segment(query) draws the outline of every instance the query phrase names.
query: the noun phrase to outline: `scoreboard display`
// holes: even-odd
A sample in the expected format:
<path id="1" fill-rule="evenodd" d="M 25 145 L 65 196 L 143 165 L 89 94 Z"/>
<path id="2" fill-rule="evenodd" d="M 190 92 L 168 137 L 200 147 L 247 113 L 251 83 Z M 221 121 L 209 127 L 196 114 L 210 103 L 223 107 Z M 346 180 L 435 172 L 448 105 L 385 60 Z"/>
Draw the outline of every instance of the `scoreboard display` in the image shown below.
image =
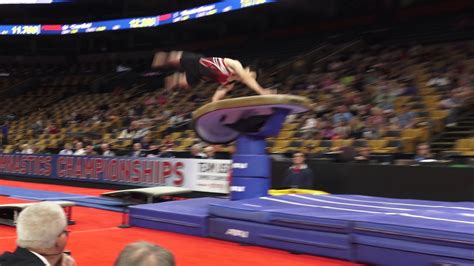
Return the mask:
<path id="1" fill-rule="evenodd" d="M 277 0 L 223 0 L 223 1 L 188 9 L 166 14 L 154 16 L 130 18 L 71 24 L 48 24 L 26 25 L 0 25 L 0 35 L 62 35 L 84 33 L 130 29 L 158 27 L 162 25 L 175 23 L 179 22 L 222 13 L 274 2 Z"/>

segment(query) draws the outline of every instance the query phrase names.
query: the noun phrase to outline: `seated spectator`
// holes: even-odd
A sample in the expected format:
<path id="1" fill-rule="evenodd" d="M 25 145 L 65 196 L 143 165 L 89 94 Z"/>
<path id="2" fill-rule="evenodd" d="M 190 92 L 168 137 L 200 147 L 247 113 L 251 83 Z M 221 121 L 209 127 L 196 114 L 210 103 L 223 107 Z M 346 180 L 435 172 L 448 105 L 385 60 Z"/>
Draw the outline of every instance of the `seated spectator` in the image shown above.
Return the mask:
<path id="1" fill-rule="evenodd" d="M 32 124 L 31 128 L 35 134 L 41 134 L 43 131 L 43 124 L 42 120 L 37 120 L 36 122 Z"/>
<path id="2" fill-rule="evenodd" d="M 135 134 L 132 138 L 135 141 L 141 141 L 142 138 L 149 134 L 150 131 L 147 126 L 144 122 L 138 122 L 138 129 Z"/>
<path id="3" fill-rule="evenodd" d="M 27 144 L 23 144 L 22 147 L 21 154 L 33 154 L 34 152 L 31 146 L 32 145 Z"/>
<path id="4" fill-rule="evenodd" d="M 97 155 L 97 151 L 96 153 L 95 148 L 93 145 L 87 145 L 85 151 L 85 155 L 91 156 L 93 155 Z"/>
<path id="5" fill-rule="evenodd" d="M 110 145 L 107 143 L 105 143 L 101 145 L 102 153 L 103 156 L 113 157 L 116 156 L 114 152 L 110 150 Z"/>
<path id="6" fill-rule="evenodd" d="M 80 156 L 86 155 L 86 151 L 83 147 L 83 143 L 81 142 L 77 142 L 75 146 L 75 151 L 73 155 Z"/>
<path id="7" fill-rule="evenodd" d="M 367 119 L 367 125 L 376 129 L 378 129 L 377 130 L 386 126 L 386 117 L 382 109 L 378 108 L 379 107 L 375 107 L 371 109 L 371 114 Z"/>
<path id="8" fill-rule="evenodd" d="M 448 77 L 444 75 L 440 74 L 436 75 L 435 75 L 425 84 L 429 87 L 436 87 L 438 88 L 448 86 L 450 83 L 450 81 Z"/>
<path id="9" fill-rule="evenodd" d="M 340 153 L 337 159 L 337 161 L 344 162 L 353 162 L 357 154 L 356 153 L 356 149 L 351 145 L 345 145 L 347 146 L 340 147 L 339 152 L 340 150 Z"/>
<path id="10" fill-rule="evenodd" d="M 439 103 L 439 107 L 445 110 L 448 110 L 447 125 L 448 126 L 456 126 L 455 122 L 460 109 L 461 108 L 463 104 L 463 99 L 459 96 L 462 96 L 453 91 L 452 90 L 449 97 L 443 100 Z"/>
<path id="11" fill-rule="evenodd" d="M 362 136 L 364 129 L 365 126 L 358 116 L 356 116 L 350 121 L 349 125 L 350 129 L 349 138 L 359 139 L 363 137 Z"/>
<path id="12" fill-rule="evenodd" d="M 369 162 L 370 160 L 370 155 L 371 151 L 369 147 L 362 147 L 358 149 L 358 155 L 353 159 L 357 162 Z"/>
<path id="13" fill-rule="evenodd" d="M 173 140 L 171 139 L 171 135 L 166 135 L 162 141 L 162 143 L 161 141 L 162 145 L 167 146 L 165 147 L 171 148 L 173 145 Z"/>
<path id="14" fill-rule="evenodd" d="M 3 145 L 8 145 L 8 137 L 10 126 L 8 121 L 5 121 L 3 125 L 1 127 L 2 138 L 1 143 Z"/>
<path id="15" fill-rule="evenodd" d="M 302 138 L 305 139 L 311 139 L 316 131 L 317 130 L 316 125 L 317 127 L 317 120 L 314 116 L 310 116 L 305 120 L 305 124 L 301 128 L 301 132 L 303 133 Z"/>
<path id="16" fill-rule="evenodd" d="M 313 189 L 313 178 L 314 178 L 312 170 L 305 164 L 305 157 L 304 153 L 300 152 L 293 153 L 293 165 L 288 169 L 285 180 L 284 179 L 283 186 L 285 187 L 305 189 Z"/>
<path id="17" fill-rule="evenodd" d="M 418 94 L 418 90 L 414 82 L 411 82 L 407 84 L 404 84 L 403 92 L 402 92 L 401 96 L 414 96 Z"/>
<path id="18" fill-rule="evenodd" d="M 172 152 L 172 148 L 165 145 L 161 145 L 160 147 L 160 151 L 157 157 L 164 158 L 173 158 L 175 157 L 173 153 Z"/>
<path id="19" fill-rule="evenodd" d="M 377 139 L 381 137 L 381 133 L 380 132 L 377 128 L 371 127 L 366 127 L 363 129 L 362 136 L 363 138 L 368 139 Z"/>
<path id="20" fill-rule="evenodd" d="M 173 254 L 167 250 L 154 244 L 143 241 L 135 243 L 128 244 L 121 252 L 115 263 L 115 266 L 149 266 L 153 265 L 160 266 L 175 266 L 175 260 Z"/>
<path id="21" fill-rule="evenodd" d="M 306 160 L 307 159 L 313 159 L 318 158 L 318 154 L 314 152 L 314 148 L 317 147 L 313 144 L 310 144 L 304 148 L 304 152 Z"/>
<path id="22" fill-rule="evenodd" d="M 175 127 L 176 126 L 180 123 L 183 122 L 183 116 L 176 114 L 178 113 L 173 113 L 171 117 L 169 119 L 169 124 L 171 127 Z"/>
<path id="23" fill-rule="evenodd" d="M 402 128 L 413 128 L 415 124 L 415 121 L 416 115 L 414 112 L 410 111 L 407 105 L 402 105 L 398 113 L 397 119 L 398 117 L 398 123 L 401 129 Z"/>
<path id="24" fill-rule="evenodd" d="M 142 149 L 149 150 L 152 145 L 152 139 L 151 134 L 147 134 L 147 135 L 143 137 L 144 138 L 140 141 L 142 148 Z"/>
<path id="25" fill-rule="evenodd" d="M 64 251 L 68 240 L 67 221 L 64 211 L 58 204 L 51 202 L 40 202 L 32 205 L 21 211 L 18 217 L 16 228 L 17 228 L 17 248 L 13 253 L 7 252 L 0 256 L 0 265 L 4 266 L 15 265 L 39 265 L 57 265 L 72 266 L 76 265 L 74 259 L 70 256 L 65 254 Z"/>
<path id="26" fill-rule="evenodd" d="M 377 96 L 377 97 L 375 101 L 377 103 L 377 107 L 383 110 L 384 111 L 390 111 L 390 112 L 394 110 L 394 106 L 393 101 L 394 103 L 394 98 L 389 95 L 390 94 L 385 93 L 384 94 Z"/>
<path id="27" fill-rule="evenodd" d="M 130 155 L 130 157 L 138 158 L 139 157 L 145 157 L 145 153 L 144 155 L 142 148 L 141 143 L 134 143 L 133 146 L 133 150 Z"/>
<path id="28" fill-rule="evenodd" d="M 44 146 L 43 146 L 38 143 L 30 145 L 31 148 L 33 152 L 33 154 L 40 154 L 45 152 L 44 150 Z"/>
<path id="29" fill-rule="evenodd" d="M 335 126 L 334 130 L 335 136 L 334 135 L 332 139 L 344 139 L 348 137 L 351 131 L 351 129 L 347 122 L 340 122 Z"/>
<path id="30" fill-rule="evenodd" d="M 71 143 L 67 143 L 64 145 L 64 149 L 59 152 L 60 155 L 72 155 L 75 153 L 72 150 L 72 145 Z"/>
<path id="31" fill-rule="evenodd" d="M 206 154 L 202 152 L 202 150 L 201 145 L 197 144 L 195 144 L 191 146 L 190 151 L 190 158 L 202 159 L 206 158 Z"/>
<path id="32" fill-rule="evenodd" d="M 333 116 L 333 123 L 336 124 L 342 122 L 350 122 L 353 116 L 348 110 L 346 106 L 342 105 L 336 108 L 336 111 L 334 115 Z"/>
<path id="33" fill-rule="evenodd" d="M 414 158 L 415 161 L 418 162 L 422 162 L 426 160 L 434 160 L 434 157 L 430 150 L 430 147 L 428 143 L 421 143 L 417 145 L 416 154 Z"/>
<path id="34" fill-rule="evenodd" d="M 139 127 L 138 125 L 139 125 L 138 121 L 132 121 L 129 127 L 125 129 L 119 134 L 118 139 L 130 139 L 134 138 L 137 132 Z"/>
<path id="35" fill-rule="evenodd" d="M 148 158 L 152 158 L 159 157 L 160 151 L 160 146 L 158 145 L 151 145 L 147 151 L 146 150 L 147 154 L 146 157 Z"/>
<path id="36" fill-rule="evenodd" d="M 329 121 L 325 121 L 323 125 L 323 129 L 320 131 L 319 135 L 320 135 L 322 139 L 327 140 L 331 140 L 336 134 L 333 128 L 333 127 Z"/>
<path id="37" fill-rule="evenodd" d="M 205 158 L 210 159 L 216 159 L 215 156 L 215 152 L 216 152 L 214 147 L 211 145 L 208 146 L 204 148 Z"/>
<path id="38" fill-rule="evenodd" d="M 58 134 L 59 132 L 59 130 L 56 125 L 52 123 L 48 123 L 48 124 L 45 129 L 44 132 L 44 133 L 49 134 Z"/>

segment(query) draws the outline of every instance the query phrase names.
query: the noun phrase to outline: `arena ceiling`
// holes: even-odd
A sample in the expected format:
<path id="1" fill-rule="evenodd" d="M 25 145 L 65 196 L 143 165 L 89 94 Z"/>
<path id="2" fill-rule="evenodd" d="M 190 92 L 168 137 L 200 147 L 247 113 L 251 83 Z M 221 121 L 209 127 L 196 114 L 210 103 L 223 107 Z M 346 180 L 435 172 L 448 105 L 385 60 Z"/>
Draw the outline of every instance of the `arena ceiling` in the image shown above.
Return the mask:
<path id="1" fill-rule="evenodd" d="M 238 36 L 245 35 L 250 39 L 258 39 L 265 34 L 277 29 L 285 29 L 300 25 L 305 25 L 306 29 L 316 28 L 319 22 L 342 20 L 353 17 L 376 16 L 382 19 L 390 18 L 398 10 L 415 6 L 443 2 L 464 1 L 462 0 L 301 0 L 280 0 L 278 4 L 273 4 L 250 8 L 239 11 L 154 28 L 85 34 L 80 34 L 73 36 L 0 36 L 0 51 L 6 51 L 17 54 L 40 53 L 47 50 L 52 52 L 69 50 L 81 53 L 105 50 L 110 51 L 119 51 L 135 49 L 150 49 L 150 47 L 169 47 L 177 43 L 185 43 L 218 40 L 230 36 Z M 73 23 L 122 18 L 155 15 L 176 11 L 218 1 L 219 0 L 181 0 L 177 1 L 167 0 L 77 0 L 73 3 L 68 3 L 48 5 L 14 5 L 0 6 L 1 24 L 18 24 L 39 23 L 44 24 L 65 23 Z"/>

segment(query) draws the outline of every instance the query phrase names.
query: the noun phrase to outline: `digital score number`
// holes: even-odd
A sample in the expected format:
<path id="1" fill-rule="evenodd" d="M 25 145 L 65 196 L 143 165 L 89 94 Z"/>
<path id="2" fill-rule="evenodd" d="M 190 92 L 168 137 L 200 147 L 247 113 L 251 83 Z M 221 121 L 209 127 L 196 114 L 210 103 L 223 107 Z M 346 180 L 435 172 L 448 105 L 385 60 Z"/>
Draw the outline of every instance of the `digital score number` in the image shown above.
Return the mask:
<path id="1" fill-rule="evenodd" d="M 149 17 L 145 18 L 142 18 L 132 19 L 129 23 L 130 28 L 139 28 L 150 27 L 154 27 L 156 23 L 156 17 Z"/>
<path id="2" fill-rule="evenodd" d="M 267 2 L 267 0 L 241 0 L 240 2 L 241 8 L 244 8 L 253 6 L 263 4 Z"/>
<path id="3" fill-rule="evenodd" d="M 13 26 L 11 29 L 11 34 L 16 35 L 39 35 L 41 32 L 41 26 L 39 25 L 24 25 L 20 26 L 20 25 L 18 26 Z"/>

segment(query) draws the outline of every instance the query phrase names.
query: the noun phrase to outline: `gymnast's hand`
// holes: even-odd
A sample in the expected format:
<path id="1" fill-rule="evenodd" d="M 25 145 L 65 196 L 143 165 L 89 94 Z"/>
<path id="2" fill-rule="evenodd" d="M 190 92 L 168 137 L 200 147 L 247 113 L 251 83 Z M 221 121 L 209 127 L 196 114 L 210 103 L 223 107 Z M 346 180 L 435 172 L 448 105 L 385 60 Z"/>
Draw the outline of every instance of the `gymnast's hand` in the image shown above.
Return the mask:
<path id="1" fill-rule="evenodd" d="M 266 88 L 262 90 L 260 94 L 263 95 L 270 95 L 277 94 L 277 91 L 274 89 L 268 88 Z"/>

